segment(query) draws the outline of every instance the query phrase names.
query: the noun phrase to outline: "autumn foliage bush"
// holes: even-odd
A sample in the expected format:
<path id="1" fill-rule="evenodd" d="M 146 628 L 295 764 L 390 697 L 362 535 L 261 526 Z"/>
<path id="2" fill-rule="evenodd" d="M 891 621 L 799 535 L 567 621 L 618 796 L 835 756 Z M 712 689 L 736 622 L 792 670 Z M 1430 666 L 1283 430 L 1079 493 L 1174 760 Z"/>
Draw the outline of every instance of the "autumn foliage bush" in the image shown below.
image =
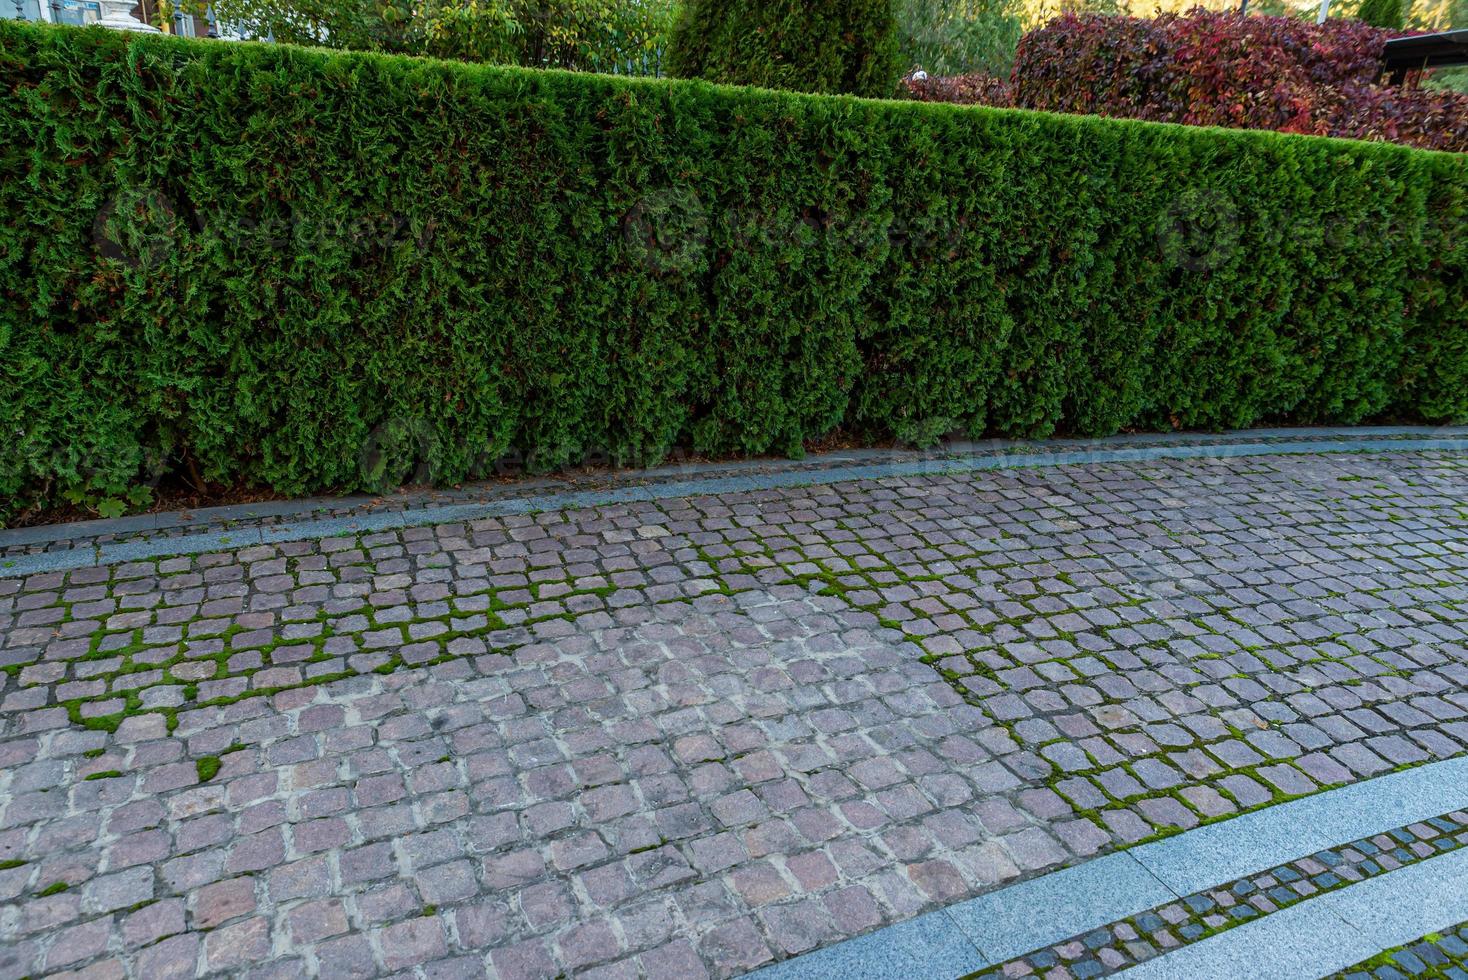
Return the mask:
<path id="1" fill-rule="evenodd" d="M 1426 148 L 1468 151 L 1468 95 L 1377 85 L 1382 44 L 1398 33 L 1357 21 L 1333 20 L 1319 25 L 1287 17 L 1250 16 L 1194 10 L 1188 13 L 1147 19 L 1094 15 L 1064 15 L 1021 39 L 1013 75 L 1013 104 L 1021 107 L 1159 121 L 1393 141 Z"/>
<path id="2" fill-rule="evenodd" d="M 1009 79 L 980 73 L 944 77 L 906 78 L 902 84 L 907 95 L 919 101 L 942 102 L 969 105 L 982 105 L 998 107 L 1014 107 L 1013 85 Z"/>

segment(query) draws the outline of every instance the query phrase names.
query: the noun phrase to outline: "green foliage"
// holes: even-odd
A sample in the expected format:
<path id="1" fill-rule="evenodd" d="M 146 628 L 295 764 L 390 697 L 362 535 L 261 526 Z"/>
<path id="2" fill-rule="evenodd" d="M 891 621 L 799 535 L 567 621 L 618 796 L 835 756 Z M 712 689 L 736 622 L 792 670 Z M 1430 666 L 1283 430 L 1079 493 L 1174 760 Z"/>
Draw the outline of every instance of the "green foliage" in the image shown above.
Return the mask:
<path id="1" fill-rule="evenodd" d="M 208 782 L 216 776 L 222 767 L 222 760 L 215 756 L 206 756 L 196 759 L 196 772 L 199 782 Z"/>
<path id="2" fill-rule="evenodd" d="M 675 10 L 675 0 L 215 0 L 216 16 L 252 37 L 271 38 L 281 42 L 355 50 L 424 55 L 462 60 L 635 74 L 657 74 Z"/>
<path id="3" fill-rule="evenodd" d="M 1445 90 L 1468 94 L 1468 68 L 1446 68 L 1435 70 L 1426 74 L 1423 84 L 1425 88 Z"/>
<path id="4" fill-rule="evenodd" d="M 516 63 L 519 55 L 518 43 L 524 32 L 523 26 L 516 20 L 507 6 L 495 0 L 429 0 L 404 10 L 400 21 L 406 28 L 391 46 L 383 45 L 385 49 L 451 59 L 497 63 Z"/>
<path id="5" fill-rule="evenodd" d="M 670 82 L 5 23 L 0 28 L 0 338 L 0 518 L 69 499 L 124 499 L 168 466 L 193 465 L 205 480 L 299 492 L 466 480 L 515 459 L 538 471 L 585 459 L 653 463 L 680 442 L 703 454 L 792 452 L 835 429 L 926 444 L 949 430 L 1012 435 L 1396 418 L 1468 418 L 1468 158 L 1389 145 L 924 103 L 838 99 Z"/>
<path id="6" fill-rule="evenodd" d="M 724 0 L 686 0 L 670 35 L 667 71 L 677 77 L 805 92 L 891 97 L 900 73 L 895 20 L 891 0 L 747 0 L 735 4 Z"/>
<path id="7" fill-rule="evenodd" d="M 906 69 L 920 67 L 933 76 L 950 76 L 977 73 L 1008 77 L 1013 64 L 1016 48 L 1023 32 L 1019 5 L 1013 0 L 899 0 L 896 7 L 899 32 L 899 48 Z"/>
<path id="8" fill-rule="evenodd" d="M 525 39 L 515 63 L 532 67 L 552 67 L 636 75 L 655 75 L 661 73 L 662 61 L 677 10 L 677 0 L 515 0 L 517 21 L 525 26 Z"/>
<path id="9" fill-rule="evenodd" d="M 1408 25 L 1414 29 L 1429 31 L 1442 31 L 1455 29 L 1468 28 L 1468 0 L 1414 0 L 1408 4 Z"/>
<path id="10" fill-rule="evenodd" d="M 181 15 L 189 17 L 207 18 L 208 4 L 207 0 L 157 0 L 154 4 L 140 8 L 152 14 L 150 22 L 153 26 L 161 27 L 174 24 L 176 16 Z"/>
<path id="11" fill-rule="evenodd" d="M 1406 12 L 1402 0 L 1362 0 L 1358 14 L 1358 19 L 1372 26 L 1397 30 L 1404 29 Z"/>

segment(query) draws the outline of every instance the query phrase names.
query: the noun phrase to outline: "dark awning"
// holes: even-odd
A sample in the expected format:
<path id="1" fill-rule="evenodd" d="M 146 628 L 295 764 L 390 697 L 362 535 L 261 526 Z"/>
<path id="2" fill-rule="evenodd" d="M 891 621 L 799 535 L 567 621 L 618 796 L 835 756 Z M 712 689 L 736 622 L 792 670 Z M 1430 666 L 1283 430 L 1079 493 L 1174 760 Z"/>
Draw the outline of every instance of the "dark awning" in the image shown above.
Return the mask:
<path id="1" fill-rule="evenodd" d="M 1468 29 L 1399 38 L 1385 42 L 1382 58 L 1383 67 L 1387 72 L 1394 73 L 1454 65 L 1468 65 Z"/>

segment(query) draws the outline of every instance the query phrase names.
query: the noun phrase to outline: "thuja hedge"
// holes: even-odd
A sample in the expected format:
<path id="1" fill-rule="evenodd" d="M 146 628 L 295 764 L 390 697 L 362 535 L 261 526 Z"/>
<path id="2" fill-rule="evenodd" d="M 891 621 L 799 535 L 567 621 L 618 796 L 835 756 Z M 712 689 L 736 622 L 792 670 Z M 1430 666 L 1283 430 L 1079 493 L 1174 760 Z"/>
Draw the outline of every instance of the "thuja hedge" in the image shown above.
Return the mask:
<path id="1" fill-rule="evenodd" d="M 540 469 L 592 457 L 649 462 L 679 444 L 707 453 L 791 452 L 833 429 L 924 443 L 949 430 L 1023 435 L 1398 417 L 1438 421 L 1468 416 L 1468 175 L 1463 157 L 1375 144 L 932 104 L 872 101 L 254 45 L 199 42 L 0 22 L 0 500 L 7 516 L 67 499 L 112 503 L 172 466 L 198 480 L 300 491 L 369 487 L 404 476 L 460 481 L 512 457 Z"/>

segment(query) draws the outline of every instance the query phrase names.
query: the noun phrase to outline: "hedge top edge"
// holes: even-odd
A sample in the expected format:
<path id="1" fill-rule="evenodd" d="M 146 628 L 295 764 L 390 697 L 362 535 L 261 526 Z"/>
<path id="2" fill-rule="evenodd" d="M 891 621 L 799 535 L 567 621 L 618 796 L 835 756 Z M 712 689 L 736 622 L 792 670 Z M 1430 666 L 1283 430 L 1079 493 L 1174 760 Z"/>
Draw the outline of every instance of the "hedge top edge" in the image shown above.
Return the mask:
<path id="1" fill-rule="evenodd" d="M 365 62 L 468 76 L 520 77 L 532 82 L 541 79 L 577 80 L 620 87 L 701 91 L 727 98 L 778 99 L 795 104 L 812 103 L 868 105 L 892 112 L 910 112 L 935 118 L 948 114 L 1020 119 L 1046 119 L 1081 128 L 1125 126 L 1206 134 L 1228 141 L 1307 141 L 1449 157 L 1468 161 L 1468 155 L 1406 146 L 1390 142 L 1249 129 L 1143 120 L 1097 114 L 916 100 L 902 97 L 897 91 L 890 97 L 810 92 L 725 83 L 696 78 L 659 77 L 461 61 L 425 56 L 346 50 L 262 41 L 224 41 L 155 34 L 121 32 L 93 25 L 85 27 L 0 19 L 0 52 L 4 52 L 4 31 L 90 35 L 102 42 L 98 46 L 125 52 L 134 49 L 153 55 L 187 56 L 195 59 L 217 53 L 214 49 L 251 50 L 288 64 L 292 59 L 315 59 L 319 64 Z"/>

